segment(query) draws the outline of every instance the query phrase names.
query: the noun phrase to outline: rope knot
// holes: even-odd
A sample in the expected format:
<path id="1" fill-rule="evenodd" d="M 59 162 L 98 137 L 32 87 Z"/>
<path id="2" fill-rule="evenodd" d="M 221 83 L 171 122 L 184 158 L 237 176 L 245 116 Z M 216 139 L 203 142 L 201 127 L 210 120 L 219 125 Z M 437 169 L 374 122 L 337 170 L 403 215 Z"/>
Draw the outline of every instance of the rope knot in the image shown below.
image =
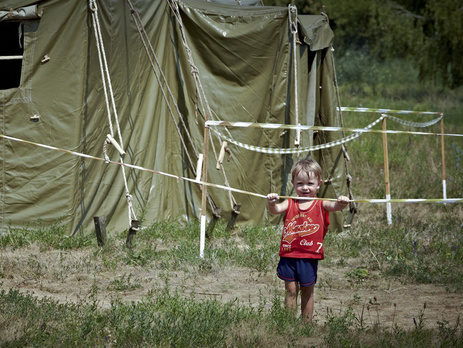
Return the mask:
<path id="1" fill-rule="evenodd" d="M 199 75 L 199 69 L 194 65 L 192 64 L 190 65 L 191 69 L 191 74 L 194 75 Z"/>
<path id="2" fill-rule="evenodd" d="M 290 29 L 292 34 L 298 33 L 297 32 L 297 8 L 296 6 L 288 5 L 289 13 Z"/>
<path id="3" fill-rule="evenodd" d="M 95 12 L 97 11 L 96 1 L 94 0 L 90 0 L 89 6 L 92 11 Z"/>

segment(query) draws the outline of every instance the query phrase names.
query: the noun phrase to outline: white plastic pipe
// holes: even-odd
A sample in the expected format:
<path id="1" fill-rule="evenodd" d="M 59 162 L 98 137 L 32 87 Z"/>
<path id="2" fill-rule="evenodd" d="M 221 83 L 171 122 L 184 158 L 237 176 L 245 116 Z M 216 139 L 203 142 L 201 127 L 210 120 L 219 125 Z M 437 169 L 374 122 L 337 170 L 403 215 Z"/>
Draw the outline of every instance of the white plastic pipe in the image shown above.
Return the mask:
<path id="1" fill-rule="evenodd" d="M 388 225 L 391 225 L 392 223 L 392 216 L 391 203 L 389 202 L 386 203 L 387 207 L 387 221 Z M 391 199 L 391 195 L 390 194 L 386 194 L 386 199 L 389 200 Z"/>
<path id="2" fill-rule="evenodd" d="M 203 258 L 204 258 L 205 240 L 206 222 L 206 217 L 205 215 L 201 215 L 200 237 L 200 257 Z"/>

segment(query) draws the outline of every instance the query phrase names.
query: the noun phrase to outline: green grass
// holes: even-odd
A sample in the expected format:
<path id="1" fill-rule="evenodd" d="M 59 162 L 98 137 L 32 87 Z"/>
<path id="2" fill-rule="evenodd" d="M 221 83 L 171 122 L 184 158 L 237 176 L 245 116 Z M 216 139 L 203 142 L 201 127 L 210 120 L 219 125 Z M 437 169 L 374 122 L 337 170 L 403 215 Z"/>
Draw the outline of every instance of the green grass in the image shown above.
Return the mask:
<path id="1" fill-rule="evenodd" d="M 0 346 L 6 347 L 40 346 L 173 347 L 267 347 L 271 346 L 374 347 L 463 347 L 463 333 L 459 321 L 453 324 L 441 319 L 434 328 L 425 325 L 427 310 L 425 306 L 413 314 L 414 325 L 411 330 L 395 326 L 385 327 L 368 317 L 374 316 L 374 305 L 359 297 L 354 291 L 366 281 L 398 279 L 402 284 L 433 284 L 443 288 L 449 293 L 461 293 L 463 289 L 463 243 L 463 204 L 394 204 L 392 208 L 393 224 L 387 225 L 384 205 L 360 204 L 351 228 L 341 233 L 329 233 L 326 238 L 324 267 L 341 267 L 352 288 L 352 302 L 343 304 L 341 310 L 327 309 L 326 321 L 307 326 L 284 309 L 282 286 L 270 294 L 261 294 L 256 304 L 244 299 L 224 301 L 219 296 L 199 297 L 198 293 L 170 284 L 178 271 L 199 282 L 214 271 L 224 278 L 229 267 L 238 267 L 265 277 L 274 272 L 278 259 L 280 228 L 272 226 L 238 226 L 232 231 L 227 230 L 225 222 L 219 221 L 207 246 L 204 259 L 199 257 L 198 222 L 183 223 L 176 220 L 155 223 L 137 232 L 131 249 L 125 247 L 126 231 L 110 233 L 106 246 L 99 248 L 93 235 L 65 236 L 66 229 L 59 220 L 49 227 L 39 221 L 0 236 L 0 251 L 6 253 L 34 246 L 41 251 L 54 251 L 63 262 L 60 269 L 53 270 L 53 276 L 64 282 L 78 272 L 93 275 L 105 272 L 115 274 L 105 285 L 94 283 L 88 293 L 77 301 L 58 302 L 49 298 L 39 298 L 12 288 L 0 291 Z M 396 61 L 378 63 L 358 54 L 351 54 L 336 63 L 343 106 L 355 106 L 436 111 L 444 112 L 446 133 L 462 133 L 461 113 L 463 102 L 461 90 L 451 91 L 416 81 L 417 73 L 408 66 Z M 438 198 L 442 197 L 440 138 L 433 136 L 388 135 L 391 198 Z M 365 134 L 346 145 L 350 155 L 349 169 L 353 179 L 352 188 L 355 198 L 384 198 L 385 192 L 382 138 L 380 134 Z M 445 140 L 447 186 L 447 197 L 463 198 L 463 139 L 450 137 Z M 124 296 L 143 287 L 143 279 L 130 272 L 118 272 L 127 265 L 133 270 L 157 270 L 165 285 L 154 287 L 138 301 L 124 300 Z M 344 113 L 346 127 L 364 127 L 376 118 L 378 114 Z M 32 256 L 26 263 L 28 279 L 39 280 L 48 264 Z M 13 276 L 24 266 L 17 260 L 10 259 L 0 265 L 0 276 L 5 279 Z M 108 305 L 102 305 L 98 295 L 108 291 L 115 294 Z M 65 263 L 67 253 L 84 255 L 79 261 Z M 322 289 L 330 286 L 328 278 L 317 284 Z M 399 125 L 388 122 L 388 129 L 404 129 Z M 352 306 L 364 303 L 359 312 Z M 419 116 L 416 121 L 430 120 L 425 116 Z M 438 125 L 428 131 L 439 132 Z"/>
<path id="2" fill-rule="evenodd" d="M 142 301 L 129 303 L 114 299 L 108 309 L 100 309 L 93 296 L 79 303 L 60 304 L 50 299 L 38 299 L 30 295 L 21 294 L 16 290 L 4 291 L 0 292 L 0 308 L 2 312 L 0 327 L 3 333 L 10 331 L 2 340 L 2 347 L 42 346 L 144 346 L 173 347 L 220 347 L 231 346 L 244 347 L 295 346 L 302 337 L 320 336 L 323 340 L 322 345 L 328 347 L 360 347 L 364 346 L 397 347 L 411 346 L 416 347 L 461 347 L 463 336 L 458 324 L 452 326 L 445 322 L 440 322 L 437 330 L 425 329 L 423 324 L 425 308 L 418 313 L 414 330 L 406 331 L 396 326 L 392 332 L 378 326 L 368 327 L 363 317 L 356 315 L 350 306 L 340 314 L 330 313 L 324 326 L 307 326 L 286 311 L 278 297 L 274 297 L 271 309 L 267 311 L 233 302 L 222 304 L 215 300 L 197 301 L 193 298 L 182 298 L 167 288 L 151 294 Z"/>
<path id="3" fill-rule="evenodd" d="M 340 255 L 344 258 L 361 258 L 367 270 L 374 271 L 379 270 L 384 277 L 390 276 L 400 280 L 404 283 L 411 282 L 429 284 L 444 284 L 453 291 L 461 292 L 463 288 L 463 230 L 461 223 L 462 209 L 459 207 L 446 205 L 432 206 L 433 211 L 426 214 L 428 216 L 411 216 L 413 207 L 408 207 L 407 211 L 397 212 L 393 215 L 395 223 L 388 225 L 379 219 L 375 224 L 361 217 L 353 230 L 348 232 L 348 237 L 332 234 L 328 234 L 326 238 L 326 254 L 331 255 Z M 351 277 L 361 277 L 364 273 L 364 269 L 353 270 Z M 419 209 L 430 209 L 425 206 Z"/>
<path id="4" fill-rule="evenodd" d="M 74 237 L 71 237 L 66 234 L 66 226 L 62 224 L 62 219 L 58 219 L 52 224 L 46 224 L 41 221 L 42 220 L 25 223 L 24 228 L 7 228 L 12 231 L 13 229 L 14 233 L 8 233 L 0 236 L 0 247 L 7 247 L 18 248 L 30 245 L 39 241 L 42 248 L 48 248 L 64 250 L 71 249 L 78 247 L 87 246 L 93 244 L 93 236 L 85 235 L 81 234 Z"/>
<path id="5" fill-rule="evenodd" d="M 105 289 L 93 286 L 88 295 L 77 302 L 59 303 L 51 299 L 43 299 L 11 289 L 0 293 L 0 341 L 3 347 L 36 346 L 109 346 L 208 347 L 234 346 L 241 347 L 297 346 L 305 339 L 319 338 L 317 346 L 332 347 L 404 347 L 462 347 L 463 334 L 459 325 L 440 322 L 437 328 L 429 329 L 424 324 L 426 309 L 414 314 L 415 329 L 407 330 L 397 327 L 391 329 L 368 323 L 369 308 L 358 314 L 348 304 L 340 311 L 330 310 L 326 322 L 307 326 L 284 309 L 282 293 L 277 291 L 270 298 L 262 295 L 257 305 L 235 300 L 225 303 L 215 298 L 198 300 L 193 293 L 185 294 L 183 289 L 171 286 L 167 275 L 164 287 L 153 289 L 139 301 L 123 301 L 121 296 L 113 298 L 109 307 L 100 306 L 97 294 Z M 336 257 L 359 258 L 362 266 L 347 267 L 346 275 L 355 285 L 375 275 L 385 279 L 391 276 L 405 283 L 438 283 L 447 287 L 450 292 L 461 292 L 463 285 L 463 263 L 461 223 L 454 214 L 461 216 L 461 210 L 457 211 L 449 206 L 439 206 L 439 220 L 433 218 L 408 220 L 409 216 L 406 210 L 393 226 L 384 226 L 384 218 L 364 219 L 360 217 L 354 229 L 340 234 L 328 234 L 326 240 L 327 266 Z M 137 233 L 133 250 L 118 246 L 125 240 L 125 234 L 115 235 L 102 250 L 96 246 L 96 239 L 91 245 L 75 244 L 74 250 L 94 250 L 92 263 L 100 264 L 105 260 L 112 259 L 99 267 L 116 270 L 122 263 L 137 267 L 164 268 L 168 273 L 180 269 L 205 275 L 212 269 L 222 269 L 227 266 L 237 265 L 265 273 L 274 271 L 279 237 L 277 229 L 265 226 L 235 228 L 232 234 L 226 231 L 222 222 L 217 229 L 217 235 L 209 243 L 204 260 L 198 257 L 198 223 L 186 224 L 172 221 L 157 223 Z M 140 280 L 129 274 L 124 274 L 109 283 L 107 290 L 126 293 L 140 286 Z M 38 240 L 32 232 L 31 237 L 40 249 L 67 248 L 49 236 L 55 231 L 51 230 Z M 233 238 L 242 240 L 247 249 L 234 247 Z M 17 246 L 8 239 L 1 244 L 4 250 Z M 162 249 L 160 244 L 179 245 L 171 249 Z M 354 303 L 362 300 L 354 295 Z M 265 237 L 266 245 L 258 244 Z"/>

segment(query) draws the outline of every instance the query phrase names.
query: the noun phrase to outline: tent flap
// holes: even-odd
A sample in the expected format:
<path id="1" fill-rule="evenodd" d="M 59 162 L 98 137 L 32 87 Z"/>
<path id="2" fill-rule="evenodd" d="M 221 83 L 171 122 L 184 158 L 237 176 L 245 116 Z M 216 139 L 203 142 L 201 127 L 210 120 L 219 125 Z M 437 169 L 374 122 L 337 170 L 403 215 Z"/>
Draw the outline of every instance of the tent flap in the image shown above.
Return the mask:
<path id="1" fill-rule="evenodd" d="M 324 15 L 319 16 L 299 15 L 298 20 L 302 30 L 304 41 L 309 46 L 312 51 L 322 50 L 323 49 L 331 46 L 333 42 L 334 35 L 329 25 L 328 17 Z"/>

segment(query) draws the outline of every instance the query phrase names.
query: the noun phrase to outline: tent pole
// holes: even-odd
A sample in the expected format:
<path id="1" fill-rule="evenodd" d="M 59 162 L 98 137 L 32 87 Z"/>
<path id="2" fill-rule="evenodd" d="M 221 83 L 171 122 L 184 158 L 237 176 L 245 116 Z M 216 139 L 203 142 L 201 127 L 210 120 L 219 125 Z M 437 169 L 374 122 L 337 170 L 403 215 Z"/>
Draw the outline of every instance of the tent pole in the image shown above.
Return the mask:
<path id="1" fill-rule="evenodd" d="M 202 189 L 202 200 L 201 209 L 200 242 L 200 258 L 204 258 L 205 241 L 206 229 L 206 204 L 207 186 L 203 184 Z M 205 125 L 204 132 L 204 140 L 203 157 L 202 180 L 205 183 L 207 180 L 207 163 L 208 141 L 209 127 Z M 208 122 L 209 115 L 205 114 L 205 122 Z"/>
<path id="2" fill-rule="evenodd" d="M 446 167 L 445 163 L 445 159 L 444 140 L 444 120 L 443 115 L 442 113 L 441 124 L 441 144 L 442 164 L 442 172 L 443 192 L 443 199 L 447 199 L 446 186 L 446 172 L 445 167 Z"/>
<path id="3" fill-rule="evenodd" d="M 391 199 L 390 190 L 389 174 L 388 155 L 387 133 L 385 132 L 383 134 L 383 145 L 384 161 L 385 183 L 386 199 Z M 387 221 L 390 226 L 392 222 L 391 203 L 387 201 L 386 205 L 387 211 Z M 384 117 L 382 121 L 382 131 L 386 131 L 386 117 Z"/>

